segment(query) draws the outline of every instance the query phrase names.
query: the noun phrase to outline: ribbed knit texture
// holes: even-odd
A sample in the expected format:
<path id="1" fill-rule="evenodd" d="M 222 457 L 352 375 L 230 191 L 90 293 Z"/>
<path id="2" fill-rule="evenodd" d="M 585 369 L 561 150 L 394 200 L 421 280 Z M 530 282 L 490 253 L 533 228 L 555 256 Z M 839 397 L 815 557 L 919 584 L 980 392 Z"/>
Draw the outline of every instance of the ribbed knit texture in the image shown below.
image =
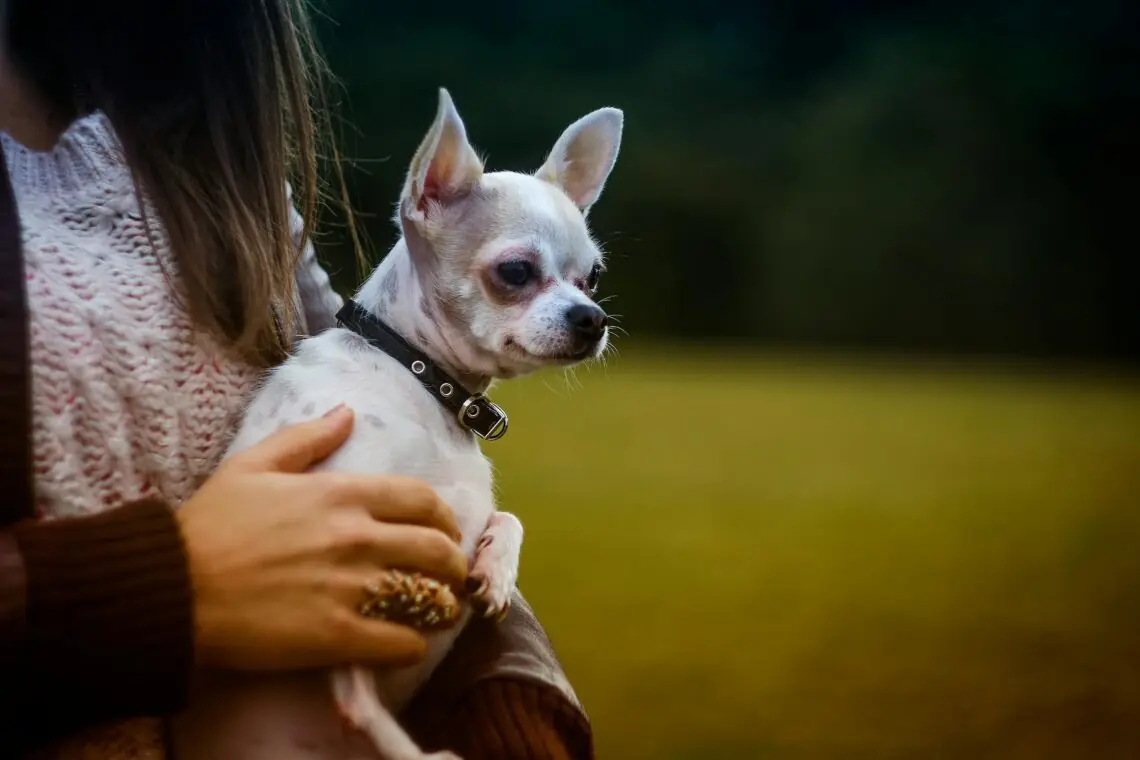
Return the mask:
<path id="1" fill-rule="evenodd" d="M 446 717 L 437 723 L 435 732 L 424 740 L 426 751 L 448 748 L 466 760 L 594 760 L 591 730 L 584 714 L 568 701 L 562 692 L 550 686 L 512 678 L 496 678 L 482 681 L 446 712 Z"/>
<path id="2" fill-rule="evenodd" d="M 79 521 L 61 520 L 46 524 L 22 523 L 13 531 L 25 560 L 27 575 L 26 644 L 22 650 L 20 700 L 28 706 L 51 704 L 53 713 L 43 719 L 66 726 L 79 722 L 66 719 L 78 712 L 86 724 L 127 715 L 162 715 L 181 708 L 192 668 L 193 632 L 191 591 L 181 539 L 171 510 L 160 502 L 142 502 Z"/>
<path id="3" fill-rule="evenodd" d="M 432 677 L 400 717 L 414 737 L 426 749 L 451 749 L 466 760 L 594 760 L 593 743 L 589 721 L 564 673 L 551 644 L 528 602 L 516 591 L 507 619 L 501 625 L 486 619 L 473 620 Z"/>

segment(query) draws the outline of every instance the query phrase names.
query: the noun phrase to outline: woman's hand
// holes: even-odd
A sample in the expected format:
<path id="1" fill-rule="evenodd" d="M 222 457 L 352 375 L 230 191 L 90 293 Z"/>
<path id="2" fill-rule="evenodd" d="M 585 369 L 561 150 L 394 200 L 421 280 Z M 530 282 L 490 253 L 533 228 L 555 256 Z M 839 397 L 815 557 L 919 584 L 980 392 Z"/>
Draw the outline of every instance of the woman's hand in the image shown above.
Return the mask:
<path id="1" fill-rule="evenodd" d="M 354 415 L 342 406 L 320 419 L 284 428 L 257 446 L 229 458 L 178 513 L 189 557 L 195 600 L 196 648 L 200 665 L 244 670 L 297 669 L 360 662 L 403 665 L 420 659 L 426 647 L 422 636 L 411 628 L 365 618 L 356 612 L 367 586 L 387 567 L 423 572 L 462 590 L 468 563 L 457 543 L 459 535 L 452 513 L 425 483 L 403 478 L 305 471 L 334 452 L 349 437 Z"/>

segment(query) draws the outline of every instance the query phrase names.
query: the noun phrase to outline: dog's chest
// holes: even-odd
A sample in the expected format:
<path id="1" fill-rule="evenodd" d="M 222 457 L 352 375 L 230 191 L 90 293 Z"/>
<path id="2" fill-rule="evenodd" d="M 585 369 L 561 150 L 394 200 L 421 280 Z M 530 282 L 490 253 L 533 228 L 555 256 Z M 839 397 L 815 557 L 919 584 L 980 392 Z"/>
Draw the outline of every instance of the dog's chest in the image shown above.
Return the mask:
<path id="1" fill-rule="evenodd" d="M 390 357 L 356 341 L 346 330 L 331 330 L 303 342 L 298 353 L 272 374 L 249 408 L 235 447 L 247 438 L 249 446 L 280 425 L 310 419 L 342 403 L 353 409 L 355 417 L 354 431 L 346 443 L 321 465 L 321 469 L 359 473 L 404 475 L 427 481 L 455 513 L 464 536 L 463 548 L 470 553 L 494 507 L 491 467 L 471 433 L 463 429 L 446 409 L 422 387 L 416 377 Z"/>

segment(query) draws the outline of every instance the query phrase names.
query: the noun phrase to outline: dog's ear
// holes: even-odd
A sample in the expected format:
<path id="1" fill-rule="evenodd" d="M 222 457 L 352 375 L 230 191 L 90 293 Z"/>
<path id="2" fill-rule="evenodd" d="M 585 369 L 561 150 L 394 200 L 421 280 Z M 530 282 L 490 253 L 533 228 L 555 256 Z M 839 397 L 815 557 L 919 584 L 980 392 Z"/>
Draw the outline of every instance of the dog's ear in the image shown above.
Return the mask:
<path id="1" fill-rule="evenodd" d="M 401 200 L 402 215 L 415 220 L 425 220 L 433 204 L 445 205 L 469 193 L 483 175 L 483 163 L 468 141 L 464 125 L 447 90 L 441 87 L 436 117 L 413 158 L 406 180 Z"/>
<path id="2" fill-rule="evenodd" d="M 623 112 L 615 108 L 602 108 L 583 117 L 569 126 L 558 139 L 542 167 L 536 172 L 536 176 L 561 188 L 584 213 L 596 202 L 615 163 L 620 146 L 623 126 Z"/>

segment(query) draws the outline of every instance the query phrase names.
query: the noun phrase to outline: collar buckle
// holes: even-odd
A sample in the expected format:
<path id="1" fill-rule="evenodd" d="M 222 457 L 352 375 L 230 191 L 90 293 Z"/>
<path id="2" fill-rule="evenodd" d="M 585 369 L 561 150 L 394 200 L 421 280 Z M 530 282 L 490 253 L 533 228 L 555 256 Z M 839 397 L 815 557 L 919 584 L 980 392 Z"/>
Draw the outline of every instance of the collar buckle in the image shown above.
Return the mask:
<path id="1" fill-rule="evenodd" d="M 504 410 L 481 394 L 477 393 L 464 400 L 457 413 L 457 418 L 460 425 L 474 433 L 484 440 L 495 441 L 503 437 L 507 431 L 509 422 L 508 417 Z M 480 419 L 486 414 L 490 419 Z"/>

